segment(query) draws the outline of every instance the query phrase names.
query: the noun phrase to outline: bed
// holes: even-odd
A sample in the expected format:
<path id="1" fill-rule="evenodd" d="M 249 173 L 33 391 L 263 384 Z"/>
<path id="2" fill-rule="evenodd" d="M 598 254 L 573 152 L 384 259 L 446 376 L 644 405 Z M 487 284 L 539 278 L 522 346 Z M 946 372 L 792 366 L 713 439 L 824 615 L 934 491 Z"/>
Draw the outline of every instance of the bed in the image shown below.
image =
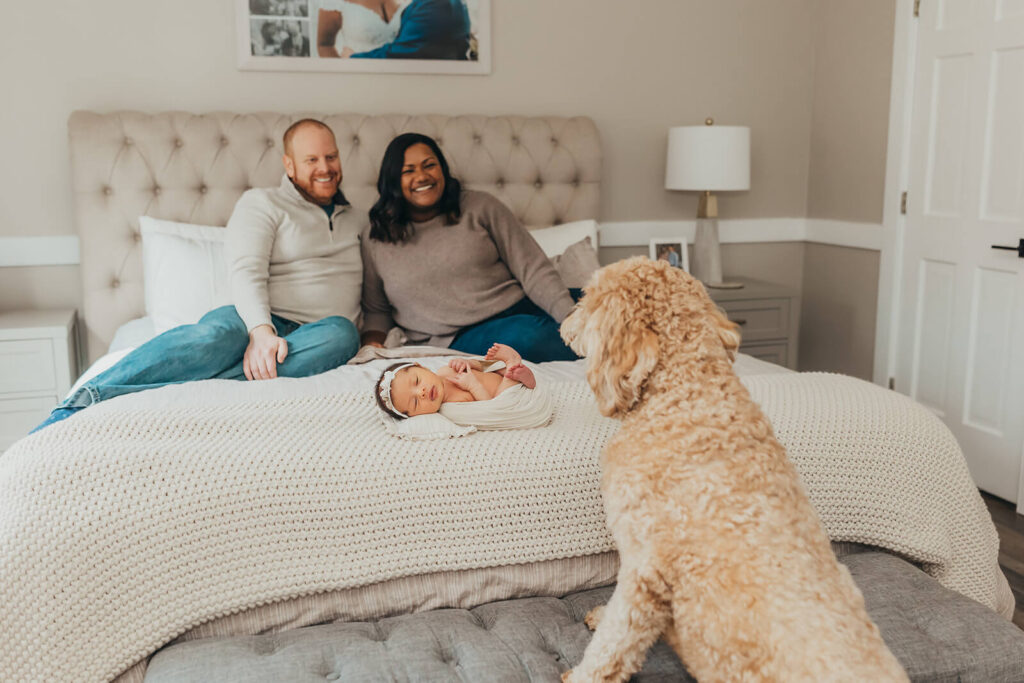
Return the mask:
<path id="1" fill-rule="evenodd" d="M 599 448 L 617 425 L 597 414 L 582 377 L 582 362 L 541 364 L 535 371 L 556 398 L 552 428 L 471 435 L 412 444 L 385 433 L 368 390 L 386 360 L 372 360 L 305 379 L 252 383 L 216 381 L 174 386 L 108 401 L 17 443 L 0 460 L 0 538 L 6 549 L 0 568 L 0 670 L 15 680 L 49 677 L 117 681 L 350 680 L 550 681 L 579 660 L 590 636 L 580 620 L 589 608 L 608 599 L 618 566 L 597 490 Z M 936 418 L 899 395 L 850 378 L 794 373 L 740 354 L 736 368 L 777 429 L 885 638 L 914 680 L 1020 681 L 1024 665 L 1024 635 L 1007 620 L 1015 603 L 997 563 L 998 539 L 955 443 Z M 157 331 L 145 294 L 139 216 L 210 226 L 224 226 L 237 197 L 248 187 L 276 185 L 280 177 L 280 135 L 300 114 L 74 113 L 69 123 L 76 222 L 81 241 L 85 328 L 93 372 Z M 377 165 L 387 142 L 398 133 L 416 130 L 436 137 L 466 185 L 494 193 L 532 230 L 581 221 L 598 215 L 601 153 L 597 129 L 588 118 L 317 115 L 337 132 L 347 195 L 360 210 L 372 204 Z M 637 680 L 686 680 L 685 669 L 663 643 L 654 648 Z"/>

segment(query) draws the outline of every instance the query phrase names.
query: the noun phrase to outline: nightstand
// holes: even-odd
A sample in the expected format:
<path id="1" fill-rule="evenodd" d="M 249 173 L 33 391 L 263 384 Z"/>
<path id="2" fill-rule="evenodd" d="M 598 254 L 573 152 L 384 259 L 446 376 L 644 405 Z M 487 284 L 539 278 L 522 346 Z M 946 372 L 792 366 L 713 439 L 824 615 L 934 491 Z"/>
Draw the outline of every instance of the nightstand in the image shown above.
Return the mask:
<path id="1" fill-rule="evenodd" d="M 77 376 L 76 315 L 75 310 L 54 310 L 50 311 L 27 311 L 0 313 L 0 452 L 38 425 L 66 394 Z"/>
<path id="2" fill-rule="evenodd" d="M 739 289 L 722 289 L 706 288 L 709 294 L 719 307 L 723 309 L 731 320 L 739 325 L 742 337 L 740 351 L 751 356 L 796 370 L 797 360 L 800 300 L 796 291 L 788 287 L 745 278 L 729 278 L 741 281 L 746 285 Z"/>

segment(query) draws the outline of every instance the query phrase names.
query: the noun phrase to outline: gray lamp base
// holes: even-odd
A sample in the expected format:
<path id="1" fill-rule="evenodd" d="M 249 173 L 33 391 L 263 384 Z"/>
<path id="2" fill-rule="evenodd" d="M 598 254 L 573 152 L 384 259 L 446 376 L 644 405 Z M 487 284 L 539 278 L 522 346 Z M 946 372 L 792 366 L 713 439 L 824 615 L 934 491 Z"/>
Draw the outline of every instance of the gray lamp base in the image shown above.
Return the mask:
<path id="1" fill-rule="evenodd" d="M 738 289 L 744 286 L 742 282 L 732 281 L 723 281 L 722 276 L 721 256 L 718 232 L 718 221 L 716 217 L 704 218 L 698 217 L 696 223 L 696 232 L 694 244 L 694 264 L 692 270 L 692 275 L 701 281 L 706 287 L 720 289 Z"/>

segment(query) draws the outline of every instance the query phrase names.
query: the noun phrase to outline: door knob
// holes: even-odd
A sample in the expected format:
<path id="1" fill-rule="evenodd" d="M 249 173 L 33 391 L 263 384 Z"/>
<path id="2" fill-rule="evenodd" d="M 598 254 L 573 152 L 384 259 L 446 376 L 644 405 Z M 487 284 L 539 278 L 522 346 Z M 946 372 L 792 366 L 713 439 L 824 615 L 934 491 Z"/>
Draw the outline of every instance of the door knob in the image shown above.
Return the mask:
<path id="1" fill-rule="evenodd" d="M 1024 258 L 1024 239 L 1020 239 L 1019 243 L 1016 247 L 1012 246 L 998 245 L 990 245 L 994 249 L 998 249 L 1005 250 L 1016 251 L 1019 258 Z"/>

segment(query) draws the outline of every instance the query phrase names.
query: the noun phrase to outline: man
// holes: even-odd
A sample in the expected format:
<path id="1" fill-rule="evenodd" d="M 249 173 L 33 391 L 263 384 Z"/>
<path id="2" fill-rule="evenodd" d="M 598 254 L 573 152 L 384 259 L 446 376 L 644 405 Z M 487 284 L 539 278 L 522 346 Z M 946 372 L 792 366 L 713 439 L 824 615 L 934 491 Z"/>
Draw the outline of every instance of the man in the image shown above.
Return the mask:
<path id="1" fill-rule="evenodd" d="M 249 190 L 240 198 L 228 223 L 226 242 L 234 304 L 209 311 L 197 324 L 176 327 L 140 346 L 111 368 L 84 384 L 33 432 L 97 402 L 128 393 L 182 382 L 214 378 L 260 380 L 279 376 L 300 377 L 325 372 L 347 362 L 358 350 L 358 333 L 353 322 L 359 313 L 362 270 L 358 236 L 365 220 L 351 209 L 340 189 L 342 171 L 336 142 L 329 126 L 310 118 L 292 124 L 284 134 L 284 176 L 279 187 Z"/>
<path id="2" fill-rule="evenodd" d="M 281 44 L 281 54 L 284 56 L 308 57 L 310 55 L 309 48 L 309 40 L 302 34 L 301 27 L 298 21 L 289 21 L 285 23 L 288 36 Z"/>
<path id="3" fill-rule="evenodd" d="M 402 12 L 399 31 L 394 41 L 370 51 L 353 54 L 351 49 L 346 48 L 340 56 L 346 58 L 392 58 L 441 60 L 445 59 L 464 60 L 468 58 L 470 39 L 470 20 L 464 0 L 413 0 Z"/>

